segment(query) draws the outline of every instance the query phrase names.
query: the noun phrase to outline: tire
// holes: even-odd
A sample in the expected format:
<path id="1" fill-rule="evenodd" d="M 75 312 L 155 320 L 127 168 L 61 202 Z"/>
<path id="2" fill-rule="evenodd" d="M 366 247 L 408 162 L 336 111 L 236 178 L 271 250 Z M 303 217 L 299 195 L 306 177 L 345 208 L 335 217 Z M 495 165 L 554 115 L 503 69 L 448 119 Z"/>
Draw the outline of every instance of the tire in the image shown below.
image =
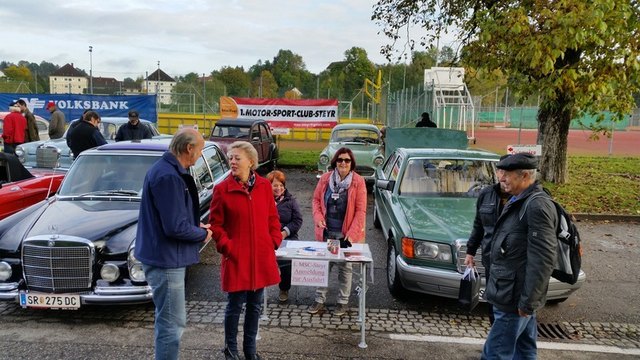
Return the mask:
<path id="1" fill-rule="evenodd" d="M 376 229 L 381 229 L 381 223 L 378 214 L 377 210 L 377 206 L 374 202 L 373 220 L 373 224 Z"/>
<path id="2" fill-rule="evenodd" d="M 546 304 L 551 305 L 556 305 L 561 303 L 567 300 L 568 298 L 566 297 L 564 298 L 562 298 L 550 300 L 547 301 Z"/>
<path id="3" fill-rule="evenodd" d="M 397 263 L 396 259 L 397 255 L 393 239 L 390 239 L 388 248 L 387 257 L 387 280 L 388 288 L 392 296 L 401 299 L 405 298 L 407 291 L 403 286 L 401 282 L 397 267 Z"/>

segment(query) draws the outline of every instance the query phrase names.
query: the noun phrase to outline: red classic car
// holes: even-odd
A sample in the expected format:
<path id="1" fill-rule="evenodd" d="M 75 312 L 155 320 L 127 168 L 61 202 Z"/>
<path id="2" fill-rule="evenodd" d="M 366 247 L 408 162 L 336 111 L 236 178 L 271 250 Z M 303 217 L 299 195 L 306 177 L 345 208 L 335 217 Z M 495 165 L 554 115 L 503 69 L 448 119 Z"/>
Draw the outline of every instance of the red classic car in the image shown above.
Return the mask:
<path id="1" fill-rule="evenodd" d="M 66 172 L 50 169 L 43 169 L 35 168 L 28 170 L 20 163 L 16 156 L 3 153 L 0 153 L 0 219 L 7 217 L 25 208 L 41 201 L 57 191 Z"/>

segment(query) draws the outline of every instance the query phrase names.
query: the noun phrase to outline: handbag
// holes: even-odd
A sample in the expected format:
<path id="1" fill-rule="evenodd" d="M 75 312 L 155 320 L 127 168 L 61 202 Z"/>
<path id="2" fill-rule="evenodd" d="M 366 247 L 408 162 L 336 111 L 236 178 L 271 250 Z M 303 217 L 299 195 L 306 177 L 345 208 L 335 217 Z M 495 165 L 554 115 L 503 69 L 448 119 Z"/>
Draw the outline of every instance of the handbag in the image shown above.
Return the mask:
<path id="1" fill-rule="evenodd" d="M 480 291 L 481 281 L 480 276 L 475 267 L 467 267 L 461 278 L 458 297 L 458 305 L 463 309 L 470 312 L 478 305 L 480 298 Z"/>

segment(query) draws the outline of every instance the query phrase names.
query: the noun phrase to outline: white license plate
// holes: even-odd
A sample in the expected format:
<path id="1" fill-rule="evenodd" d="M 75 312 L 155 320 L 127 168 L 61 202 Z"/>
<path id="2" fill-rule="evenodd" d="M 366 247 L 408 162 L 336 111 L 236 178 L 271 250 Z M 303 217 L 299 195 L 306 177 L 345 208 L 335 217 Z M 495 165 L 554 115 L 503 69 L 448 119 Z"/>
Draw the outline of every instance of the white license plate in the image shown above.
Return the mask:
<path id="1" fill-rule="evenodd" d="M 44 308 L 57 309 L 76 309 L 80 308 L 80 296 L 78 295 L 55 294 L 33 293 L 20 293 L 20 305 L 23 307 Z"/>

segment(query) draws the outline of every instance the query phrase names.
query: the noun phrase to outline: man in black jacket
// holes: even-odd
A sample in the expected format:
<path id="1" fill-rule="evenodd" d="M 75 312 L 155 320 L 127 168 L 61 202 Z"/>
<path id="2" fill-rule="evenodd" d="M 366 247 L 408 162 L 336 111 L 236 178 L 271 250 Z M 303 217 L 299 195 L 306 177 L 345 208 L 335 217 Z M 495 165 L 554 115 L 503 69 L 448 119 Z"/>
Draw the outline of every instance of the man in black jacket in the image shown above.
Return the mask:
<path id="1" fill-rule="evenodd" d="M 146 124 L 140 122 L 139 117 L 139 113 L 135 110 L 131 110 L 128 114 L 129 119 L 128 123 L 123 125 L 118 129 L 115 139 L 116 142 L 120 141 L 129 140 L 151 139 L 153 135 L 151 131 Z"/>
<path id="2" fill-rule="evenodd" d="M 431 127 L 435 128 L 438 126 L 434 122 L 430 120 L 430 117 L 428 113 L 427 112 L 423 112 L 421 116 L 421 120 L 416 123 L 416 127 Z"/>
<path id="3" fill-rule="evenodd" d="M 98 127 L 101 121 L 100 117 L 94 110 L 86 112 L 82 121 L 78 121 L 76 126 L 72 130 L 67 133 L 67 143 L 70 147 L 76 159 L 79 156 L 81 152 L 91 148 L 106 144 L 107 143 Z"/>
<path id="4" fill-rule="evenodd" d="M 485 281 L 487 284 L 490 274 L 490 260 L 491 238 L 493 237 L 494 227 L 510 195 L 504 191 L 502 181 L 491 186 L 483 188 L 478 197 L 476 204 L 476 214 L 472 230 L 467 244 L 467 248 L 465 260 L 465 266 L 470 267 L 475 266 L 474 256 L 476 255 L 478 248 L 482 248 L 482 264 L 485 270 Z M 497 169 L 496 174 L 498 179 L 503 175 L 504 170 Z M 511 155 L 506 154 L 499 159 L 502 161 Z M 492 312 L 490 315 L 490 323 L 493 324 L 494 319 Z"/>
<path id="5" fill-rule="evenodd" d="M 524 204 L 532 194 L 543 191 L 542 187 L 535 181 L 537 161 L 534 155 L 519 153 L 506 158 L 497 164 L 498 169 L 505 170 L 500 179 L 506 192 L 512 195 L 497 220 L 491 241 L 490 260 L 490 274 L 486 289 L 487 301 L 492 304 L 495 320 L 485 343 L 482 355 L 482 359 L 507 359 L 518 358 L 535 359 L 537 355 L 536 340 L 537 336 L 536 311 L 545 304 L 549 280 L 553 269 L 556 251 L 556 225 L 558 221 L 556 209 L 549 197 L 537 196 L 531 200 L 525 212 L 521 211 Z"/>

